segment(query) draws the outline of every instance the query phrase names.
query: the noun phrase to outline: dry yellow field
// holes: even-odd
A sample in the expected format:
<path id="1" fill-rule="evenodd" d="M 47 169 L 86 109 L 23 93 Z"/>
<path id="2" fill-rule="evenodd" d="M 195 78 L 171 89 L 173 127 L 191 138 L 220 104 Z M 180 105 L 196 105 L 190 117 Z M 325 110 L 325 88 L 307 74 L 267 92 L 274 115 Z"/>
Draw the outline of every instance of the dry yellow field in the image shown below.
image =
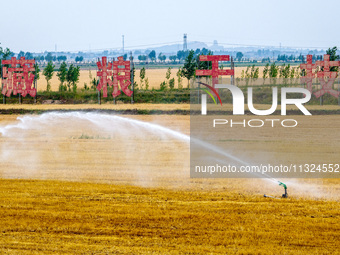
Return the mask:
<path id="1" fill-rule="evenodd" d="M 37 179 L 53 179 L 79 181 L 101 181 L 106 182 L 117 181 L 129 184 L 141 184 L 145 179 L 145 184 L 155 186 L 168 187 L 186 185 L 190 183 L 188 168 L 189 164 L 189 150 L 190 116 L 184 115 L 111 115 L 98 112 L 52 112 L 39 115 L 27 115 L 23 116 L 7 115 L 0 115 L 0 140 L 2 163 L 0 169 L 0 177 L 7 178 L 18 178 L 25 177 Z M 225 150 L 250 162 L 265 160 L 269 163 L 286 162 L 307 163 L 311 161 L 315 163 L 336 163 L 340 146 L 339 141 L 340 115 L 292 116 L 288 117 L 295 119 L 300 123 L 297 127 L 292 129 L 280 127 L 272 128 L 269 124 L 261 128 L 221 128 L 216 131 L 225 132 Z M 248 120 L 251 116 L 239 117 L 234 116 L 235 121 L 244 118 Z M 278 119 L 284 119 L 284 116 L 274 116 Z"/>
<path id="2" fill-rule="evenodd" d="M 189 145 L 187 136 L 190 132 L 190 116 L 155 115 L 139 116 L 76 113 L 72 112 L 26 116 L 0 115 L 0 144 L 1 148 L 0 183 L 0 254 L 11 254 L 172 254 L 339 254 L 338 243 L 340 238 L 339 179 L 296 179 L 284 180 L 288 185 L 289 199 L 263 198 L 264 193 L 279 197 L 283 189 L 263 179 L 189 179 Z M 294 132 L 265 128 L 247 135 L 236 132 L 228 142 L 232 153 L 250 161 L 254 160 L 260 156 L 274 162 L 282 160 L 299 161 L 310 160 L 314 157 L 328 161 L 338 158 L 336 153 L 340 148 L 339 137 L 340 115 L 323 116 L 289 116 L 298 120 L 300 124 Z M 179 133 L 174 133 L 164 128 L 168 128 Z"/>
<path id="3" fill-rule="evenodd" d="M 159 88 L 161 82 L 166 81 L 165 76 L 168 69 L 146 69 L 146 77 L 149 81 L 149 89 L 155 88 Z M 84 88 L 84 82 L 89 86 L 91 81 L 90 77 L 96 78 L 96 70 L 81 70 L 78 84 L 78 88 Z M 38 91 L 42 91 L 46 90 L 47 83 L 44 76 L 40 72 L 40 78 L 38 81 Z M 55 72 L 51 80 L 51 91 L 58 91 L 59 85 L 60 83 L 57 76 Z M 171 78 L 175 78 L 175 83 L 177 88 L 177 82 L 176 73 L 179 69 L 173 69 L 172 71 Z M 139 76 L 140 70 L 136 70 L 135 74 L 136 80 L 140 88 L 140 80 Z M 183 78 L 183 86 L 187 86 L 187 81 Z"/>
<path id="4" fill-rule="evenodd" d="M 145 104 L 141 103 L 135 104 L 126 104 L 119 101 L 114 105 L 112 101 L 101 105 L 97 104 L 20 104 L 0 104 L 0 109 L 13 109 L 36 110 L 94 110 L 130 110 L 134 109 L 143 110 L 155 110 L 155 109 L 164 111 L 179 110 L 190 110 L 190 104 Z M 336 109 L 336 107 L 326 106 L 325 105 L 325 109 Z M 230 104 L 230 108 L 232 107 Z"/>
<path id="5" fill-rule="evenodd" d="M 0 250 L 1 254 L 274 254 L 339 254 L 338 245 L 340 236 L 339 227 L 339 202 L 302 199 L 272 200 L 239 190 L 238 185 L 244 187 L 250 183 L 238 181 L 218 190 L 171 190 L 159 188 L 144 188 L 133 186 L 52 181 L 2 180 L 0 186 L 0 213 L 1 217 L 0 226 L 1 233 Z M 324 185 L 336 185 L 331 182 L 325 182 Z"/>
<path id="6" fill-rule="evenodd" d="M 19 110 L 21 109 L 26 110 L 39 110 L 43 111 L 50 110 L 83 110 L 131 110 L 135 109 L 140 110 L 153 110 L 168 111 L 181 110 L 190 111 L 190 104 L 182 103 L 184 104 L 150 104 L 144 103 L 126 104 L 122 102 L 118 101 L 117 104 L 113 104 L 113 102 L 109 102 L 101 104 L 55 104 L 51 103 L 41 104 L 0 104 L 0 110 L 12 110 L 10 109 Z M 315 111 L 319 110 L 326 111 L 335 111 L 340 109 L 338 105 L 305 105 L 306 108 L 311 111 Z M 208 111 L 218 111 L 222 110 L 227 111 L 233 111 L 233 104 L 223 104 L 223 106 L 216 105 L 212 104 L 208 104 Z M 269 108 L 268 104 L 254 104 L 255 109 L 267 109 Z M 286 108 L 288 110 L 298 110 L 297 106 L 291 105 L 287 105 Z M 281 109 L 281 105 L 277 105 L 277 110 Z M 245 110 L 248 110 L 248 105 L 245 105 Z M 196 109 L 200 110 L 199 105 L 197 109 Z"/>
<path id="7" fill-rule="evenodd" d="M 146 77 L 149 81 L 149 89 L 153 88 L 158 89 L 161 83 L 166 80 L 165 76 L 166 76 L 167 69 L 146 69 Z M 80 70 L 80 74 L 79 81 L 77 84 L 78 88 L 84 88 L 84 84 L 90 85 L 91 77 L 95 79 L 97 71 L 95 70 Z M 46 91 L 47 83 L 44 76 L 40 72 L 40 78 L 38 81 L 38 91 Z M 51 91 L 58 91 L 59 85 L 60 83 L 57 76 L 56 77 L 57 72 L 55 72 L 51 80 Z M 176 74 L 179 68 L 173 68 L 171 71 L 171 78 L 175 78 L 175 88 L 179 87 L 178 86 L 178 82 Z M 240 79 L 242 70 L 246 70 L 247 67 L 235 67 L 235 77 Z M 137 69 L 135 73 L 135 79 L 140 89 L 140 69 Z M 187 86 L 187 80 L 184 78 L 182 78 L 182 85 L 185 89 Z M 264 66 L 259 66 L 259 73 L 260 73 L 259 77 L 262 78 L 262 74 L 263 72 Z M 144 88 L 145 88 L 145 83 L 143 84 Z M 262 80 L 261 82 L 258 84 L 262 84 Z M 337 86 L 335 83 L 335 87 Z"/>
<path id="8" fill-rule="evenodd" d="M 155 88 L 156 89 L 160 88 L 160 83 L 166 80 L 165 76 L 166 76 L 167 69 L 146 69 L 146 77 L 149 81 L 149 89 Z M 89 87 L 90 81 L 90 77 L 95 78 L 96 76 L 96 70 L 81 70 L 78 84 L 78 88 L 83 88 L 85 82 Z M 42 91 L 46 90 L 47 83 L 44 76 L 40 72 L 40 78 L 38 81 L 38 91 Z M 51 87 L 52 91 L 57 91 L 60 83 L 57 76 L 55 72 L 51 81 Z M 178 88 L 178 83 L 176 75 L 178 69 L 174 67 L 171 71 L 171 78 L 175 78 L 175 87 Z M 241 77 L 241 72 L 247 68 L 245 67 L 235 67 L 235 77 Z M 140 70 L 138 69 L 135 73 L 136 81 L 140 88 Z M 187 87 L 187 80 L 184 78 L 182 78 L 182 83 L 183 87 Z M 260 78 L 264 67 L 260 65 L 259 69 L 260 73 Z"/>

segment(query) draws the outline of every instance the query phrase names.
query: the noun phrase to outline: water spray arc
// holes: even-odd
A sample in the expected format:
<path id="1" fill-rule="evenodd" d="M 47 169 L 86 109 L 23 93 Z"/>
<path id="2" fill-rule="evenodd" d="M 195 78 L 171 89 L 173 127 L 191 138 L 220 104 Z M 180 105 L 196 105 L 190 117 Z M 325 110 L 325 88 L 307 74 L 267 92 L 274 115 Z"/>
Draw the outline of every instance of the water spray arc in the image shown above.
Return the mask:
<path id="1" fill-rule="evenodd" d="M 99 113 L 87 112 L 88 113 L 80 112 L 70 112 L 66 113 L 56 112 L 51 112 L 36 116 L 28 116 L 18 117 L 19 122 L 14 124 L 9 124 L 4 126 L 0 126 L 0 134 L 3 136 L 12 136 L 15 130 L 21 130 L 21 132 L 25 132 L 27 130 L 36 130 L 51 127 L 58 123 L 70 122 L 68 120 L 77 121 L 84 121 L 93 124 L 99 128 L 103 129 L 103 126 L 109 130 L 117 126 L 117 123 L 123 123 L 128 126 L 139 128 L 139 131 L 151 132 L 159 136 L 163 136 L 163 135 L 172 137 L 186 143 L 190 143 L 190 141 L 197 144 L 203 148 L 218 154 L 227 160 L 231 160 L 239 163 L 243 165 L 251 165 L 251 164 L 242 159 L 224 151 L 223 149 L 204 141 L 195 138 L 191 138 L 187 135 L 157 124 L 142 121 L 119 116 Z M 285 184 L 266 174 L 264 179 L 273 183 L 277 183 L 285 189 L 285 193 L 281 196 L 284 198 L 288 197 L 286 184 Z"/>

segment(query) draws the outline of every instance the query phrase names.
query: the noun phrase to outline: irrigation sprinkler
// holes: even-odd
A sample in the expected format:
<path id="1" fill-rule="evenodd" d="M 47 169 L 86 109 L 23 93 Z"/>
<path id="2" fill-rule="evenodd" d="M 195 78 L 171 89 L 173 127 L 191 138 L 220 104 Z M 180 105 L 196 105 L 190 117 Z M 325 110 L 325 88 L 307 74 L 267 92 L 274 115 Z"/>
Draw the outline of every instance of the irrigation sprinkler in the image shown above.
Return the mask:
<path id="1" fill-rule="evenodd" d="M 287 185 L 281 182 L 279 182 L 279 185 L 284 187 L 284 192 L 286 193 L 282 194 L 282 198 L 287 198 L 288 196 L 287 189 Z"/>
<path id="2" fill-rule="evenodd" d="M 284 189 L 284 194 L 282 194 L 282 198 L 288 198 L 287 187 L 287 185 L 282 182 L 278 181 L 280 187 L 281 185 Z M 275 197 L 264 194 L 264 197 L 266 197 L 278 199 L 279 198 Z"/>
<path id="3" fill-rule="evenodd" d="M 264 197 L 274 198 L 275 199 L 279 199 L 279 198 L 271 196 L 264 194 Z"/>

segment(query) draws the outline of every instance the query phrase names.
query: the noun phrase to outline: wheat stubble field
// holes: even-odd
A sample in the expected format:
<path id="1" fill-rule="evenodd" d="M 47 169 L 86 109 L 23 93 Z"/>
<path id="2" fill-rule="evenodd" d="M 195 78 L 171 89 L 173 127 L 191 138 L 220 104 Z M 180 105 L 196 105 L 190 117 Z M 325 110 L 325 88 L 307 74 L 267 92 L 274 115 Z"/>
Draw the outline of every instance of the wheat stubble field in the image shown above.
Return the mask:
<path id="1" fill-rule="evenodd" d="M 166 127 L 186 135 L 190 133 L 189 116 L 167 115 L 131 116 L 127 115 L 114 117 L 89 115 L 85 113 L 48 113 L 44 115 L 23 116 L 5 115 L 0 116 L 0 144 L 1 148 L 0 187 L 0 250 L 2 254 L 136 254 L 142 253 L 175 254 L 204 254 L 208 253 L 251 254 L 339 254 L 340 224 L 339 196 L 340 184 L 338 179 L 319 179 L 287 180 L 290 198 L 286 199 L 263 198 L 263 193 L 280 196 L 282 188 L 260 179 L 189 179 L 189 145 L 185 136 L 164 135 L 165 131 L 154 126 Z M 338 157 L 339 145 L 339 127 L 340 117 L 336 115 L 312 116 L 308 120 L 301 116 L 292 116 L 302 124 L 294 132 L 279 130 L 273 133 L 267 128 L 245 137 L 236 131 L 234 138 L 227 141 L 231 152 L 238 154 L 250 161 L 257 158 L 255 150 L 271 162 L 278 160 L 302 161 L 313 157 L 312 149 L 316 148 L 319 157 L 329 161 Z M 150 122 L 153 126 L 142 124 Z"/>
<path id="2" fill-rule="evenodd" d="M 145 78 L 149 79 L 149 89 L 159 89 L 161 83 L 166 80 L 166 73 L 168 69 L 164 68 L 159 69 L 146 69 L 146 74 Z M 97 70 L 80 70 L 79 82 L 78 83 L 78 88 L 83 88 L 85 82 L 89 87 L 91 79 L 96 78 Z M 57 70 L 53 75 L 51 81 L 51 91 L 58 91 L 59 86 L 60 82 L 57 76 Z M 38 81 L 38 91 L 45 91 L 46 89 L 47 83 L 44 76 L 40 72 L 40 78 Z M 178 88 L 178 82 L 176 74 L 178 72 L 178 68 L 171 68 L 171 78 L 175 78 L 175 88 Z M 246 71 L 246 67 L 235 67 L 235 77 L 241 77 L 242 70 Z M 140 69 L 135 70 L 135 79 L 140 89 Z M 184 78 L 182 78 L 182 86 L 187 88 L 187 80 Z M 261 76 L 265 66 L 260 66 L 259 69 Z M 145 88 L 145 82 L 143 84 L 144 88 Z"/>

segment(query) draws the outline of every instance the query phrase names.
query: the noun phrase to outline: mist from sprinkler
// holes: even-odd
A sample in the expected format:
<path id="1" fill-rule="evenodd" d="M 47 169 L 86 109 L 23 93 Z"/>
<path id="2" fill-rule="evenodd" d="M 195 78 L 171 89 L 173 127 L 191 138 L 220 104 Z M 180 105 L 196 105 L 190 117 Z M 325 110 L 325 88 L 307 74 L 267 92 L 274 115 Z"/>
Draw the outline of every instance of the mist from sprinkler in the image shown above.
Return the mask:
<path id="1" fill-rule="evenodd" d="M 51 112 L 36 116 L 28 116 L 18 117 L 19 123 L 4 126 L 0 126 L 0 134 L 7 136 L 18 134 L 10 132 L 16 129 L 27 130 L 38 130 L 43 127 L 53 126 L 53 121 L 62 120 L 82 120 L 87 121 L 97 126 L 101 129 L 105 129 L 112 130 L 112 123 L 123 122 L 135 127 L 139 127 L 161 136 L 166 135 L 174 137 L 182 141 L 187 142 L 191 141 L 199 145 L 219 154 L 224 157 L 244 165 L 250 165 L 249 163 L 233 155 L 226 152 L 221 148 L 206 142 L 189 136 L 162 126 L 155 124 L 141 121 L 120 116 L 96 113 L 71 112 L 67 113 Z M 261 174 L 266 176 L 265 180 L 275 183 L 279 183 L 279 185 L 284 187 L 285 192 L 282 196 L 283 199 L 288 197 L 286 184 L 283 183 L 272 177 L 267 174 Z M 263 195 L 267 198 L 271 196 Z M 104 121 L 107 125 L 103 125 Z"/>

